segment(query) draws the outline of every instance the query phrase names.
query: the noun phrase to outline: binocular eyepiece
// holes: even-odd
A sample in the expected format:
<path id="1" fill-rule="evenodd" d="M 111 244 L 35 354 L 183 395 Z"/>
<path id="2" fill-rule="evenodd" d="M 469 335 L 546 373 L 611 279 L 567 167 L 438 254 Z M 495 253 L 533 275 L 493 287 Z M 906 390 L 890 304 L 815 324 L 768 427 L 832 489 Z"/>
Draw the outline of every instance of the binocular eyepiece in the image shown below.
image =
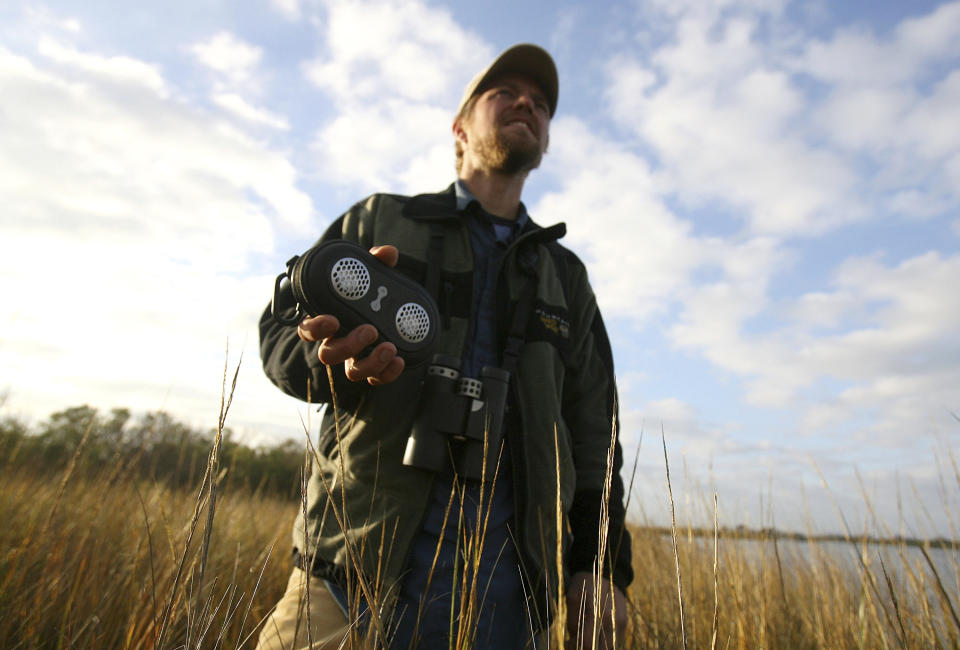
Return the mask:
<path id="1" fill-rule="evenodd" d="M 503 436 L 502 428 L 507 398 L 510 374 L 507 370 L 494 367 L 482 367 L 479 378 L 461 377 L 459 360 L 451 356 L 438 354 L 433 356 L 425 378 L 419 408 L 407 444 L 403 461 L 404 465 L 440 472 L 451 468 L 462 478 L 481 480 L 486 462 L 486 479 L 492 479 Z"/>

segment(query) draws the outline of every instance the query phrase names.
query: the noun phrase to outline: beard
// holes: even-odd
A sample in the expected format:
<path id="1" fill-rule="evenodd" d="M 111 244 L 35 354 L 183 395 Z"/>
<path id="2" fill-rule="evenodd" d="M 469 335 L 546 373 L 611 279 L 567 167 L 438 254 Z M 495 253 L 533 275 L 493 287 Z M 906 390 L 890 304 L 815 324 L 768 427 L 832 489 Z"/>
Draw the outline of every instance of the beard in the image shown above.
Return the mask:
<path id="1" fill-rule="evenodd" d="M 535 138 L 525 138 L 497 129 L 494 133 L 477 143 L 475 153 L 482 166 L 493 171 L 506 175 L 511 175 L 522 172 L 528 172 L 538 167 L 542 158 L 542 154 L 539 144 Z"/>

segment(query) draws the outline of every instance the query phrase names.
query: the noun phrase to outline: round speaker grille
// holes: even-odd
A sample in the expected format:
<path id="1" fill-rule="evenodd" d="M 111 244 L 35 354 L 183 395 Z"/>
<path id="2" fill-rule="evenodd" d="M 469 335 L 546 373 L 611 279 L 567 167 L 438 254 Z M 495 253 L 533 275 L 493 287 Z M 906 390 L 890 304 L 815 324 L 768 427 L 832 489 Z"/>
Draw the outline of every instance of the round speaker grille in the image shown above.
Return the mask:
<path id="1" fill-rule="evenodd" d="M 370 288 L 370 275 L 368 269 L 361 261 L 351 257 L 343 257 L 335 263 L 331 271 L 331 280 L 334 290 L 344 299 L 353 301 L 362 298 Z"/>
<path id="2" fill-rule="evenodd" d="M 403 339 L 410 343 L 420 343 L 426 338 L 430 330 L 430 320 L 429 315 L 425 309 L 418 303 L 404 303 L 398 310 L 396 316 L 396 324 L 398 332 Z"/>

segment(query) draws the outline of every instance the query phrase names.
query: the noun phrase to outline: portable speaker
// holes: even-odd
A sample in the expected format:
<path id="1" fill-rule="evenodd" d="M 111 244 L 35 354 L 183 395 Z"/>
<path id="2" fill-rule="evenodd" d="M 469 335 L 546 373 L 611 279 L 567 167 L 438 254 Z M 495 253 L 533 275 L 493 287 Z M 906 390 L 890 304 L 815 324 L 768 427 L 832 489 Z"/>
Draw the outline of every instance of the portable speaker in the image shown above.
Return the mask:
<path id="1" fill-rule="evenodd" d="M 436 304 L 425 288 L 385 264 L 358 245 L 344 240 L 334 240 L 316 246 L 287 262 L 287 271 L 277 276 L 271 310 L 274 319 L 284 325 L 296 325 L 306 316 L 330 314 L 339 318 L 342 335 L 362 324 L 370 323 L 379 331 L 380 339 L 374 345 L 384 340 L 393 343 L 408 366 L 416 365 L 430 357 L 436 342 L 439 325 L 439 313 Z M 284 317 L 277 308 L 278 295 L 284 280 L 288 280 L 297 306 L 294 315 Z"/>

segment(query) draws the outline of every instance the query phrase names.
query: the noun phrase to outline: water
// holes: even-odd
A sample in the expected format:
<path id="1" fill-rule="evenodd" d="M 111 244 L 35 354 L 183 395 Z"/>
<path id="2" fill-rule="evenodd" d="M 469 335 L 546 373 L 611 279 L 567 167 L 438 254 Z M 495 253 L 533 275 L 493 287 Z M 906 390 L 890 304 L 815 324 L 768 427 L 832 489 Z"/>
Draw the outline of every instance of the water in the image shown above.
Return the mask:
<path id="1" fill-rule="evenodd" d="M 762 561 L 768 570 L 776 570 L 777 552 L 785 575 L 810 568 L 833 569 L 848 572 L 852 578 L 859 579 L 864 573 L 864 567 L 873 577 L 881 593 L 888 594 L 884 572 L 889 577 L 897 592 L 915 593 L 915 580 L 922 580 L 931 599 L 936 600 L 940 597 L 936 580 L 938 576 L 945 592 L 955 605 L 960 604 L 960 548 L 928 548 L 929 564 L 919 547 L 905 544 L 869 543 L 849 543 L 844 541 L 779 539 L 775 545 L 771 539 L 720 538 L 721 562 L 734 560 L 739 557 L 744 563 L 753 564 Z M 699 543 L 713 555 L 713 540 L 701 538 Z"/>

